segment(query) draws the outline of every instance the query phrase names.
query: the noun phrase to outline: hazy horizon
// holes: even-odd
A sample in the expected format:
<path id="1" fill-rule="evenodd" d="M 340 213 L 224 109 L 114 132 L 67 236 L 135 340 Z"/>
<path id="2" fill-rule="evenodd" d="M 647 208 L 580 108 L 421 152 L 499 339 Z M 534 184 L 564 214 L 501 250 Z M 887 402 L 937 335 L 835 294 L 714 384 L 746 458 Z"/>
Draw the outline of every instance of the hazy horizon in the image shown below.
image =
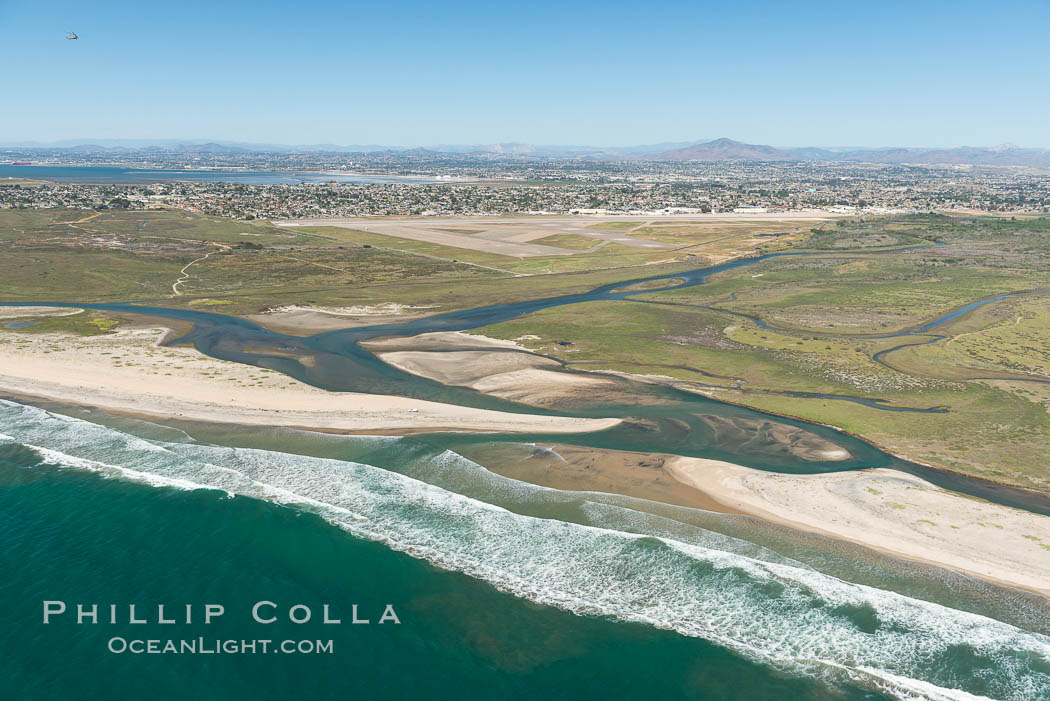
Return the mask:
<path id="1" fill-rule="evenodd" d="M 0 148 L 49 148 L 65 148 L 96 145 L 104 147 L 168 145 L 196 145 L 215 144 L 234 147 L 250 147 L 313 148 L 328 146 L 341 148 L 362 147 L 388 148 L 394 150 L 458 148 L 497 146 L 525 146 L 556 149 L 594 148 L 627 149 L 656 146 L 686 145 L 703 144 L 724 139 L 747 145 L 770 146 L 781 149 L 817 148 L 831 150 L 945 149 L 977 148 L 981 149 L 1008 148 L 1047 150 L 1048 146 L 1019 143 L 1008 140 L 992 143 L 964 143 L 932 146 L 928 144 L 886 144 L 867 146 L 853 144 L 779 143 L 730 137 L 712 137 L 696 139 L 648 139 L 641 142 L 623 143 L 537 143 L 505 139 L 485 142 L 455 143 L 447 140 L 436 143 L 418 143 L 409 145 L 321 142 L 299 141 L 286 143 L 244 140 L 220 137 L 167 137 L 145 138 L 96 137 L 74 137 L 52 140 L 24 139 L 0 139 Z"/>
<path id="2" fill-rule="evenodd" d="M 980 2 L 860 5 L 814 2 L 800 6 L 755 1 L 704 7 L 678 0 L 642 5 L 615 0 L 494 7 L 471 0 L 432 5 L 412 0 L 396 6 L 325 1 L 294 5 L 188 0 L 176 9 L 118 0 L 101 6 L 61 0 L 47 4 L 9 0 L 0 2 L 0 38 L 12 67 L 0 79 L 7 109 L 0 116 L 0 138 L 3 142 L 84 139 L 168 139 L 205 134 L 211 140 L 275 144 L 380 144 L 403 148 L 442 144 L 514 143 L 622 146 L 700 140 L 697 136 L 726 134 L 741 142 L 774 145 L 937 148 L 1008 143 L 1050 148 L 1044 120 L 1050 110 L 1044 31 L 1050 24 L 1050 4 L 1042 0 L 1003 0 L 992 13 Z"/>

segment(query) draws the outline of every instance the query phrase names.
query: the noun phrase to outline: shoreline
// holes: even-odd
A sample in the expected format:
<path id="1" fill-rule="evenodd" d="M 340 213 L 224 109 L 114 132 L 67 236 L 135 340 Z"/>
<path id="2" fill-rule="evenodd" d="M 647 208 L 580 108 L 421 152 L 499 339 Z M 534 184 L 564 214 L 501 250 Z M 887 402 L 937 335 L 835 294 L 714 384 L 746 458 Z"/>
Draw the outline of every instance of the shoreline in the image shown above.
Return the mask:
<path id="1" fill-rule="evenodd" d="M 253 425 L 271 425 L 361 433 L 376 431 L 467 431 L 513 433 L 571 433 L 604 430 L 620 423 L 619 419 L 595 419 L 519 414 L 392 396 L 329 391 L 304 384 L 275 371 L 211 358 L 191 348 L 158 345 L 171 330 L 162 326 L 123 329 L 111 334 L 84 337 L 67 334 L 37 334 L 0 331 L 0 391 L 63 403 L 96 407 L 102 410 L 199 421 Z"/>
<path id="2" fill-rule="evenodd" d="M 900 559 L 960 572 L 976 579 L 1050 597 L 1050 518 L 958 494 L 906 473 L 888 468 L 871 468 L 805 475 L 772 472 L 712 459 L 597 449 L 587 449 L 555 443 L 532 447 L 517 444 L 517 450 L 509 446 L 469 447 L 463 453 L 497 474 L 546 487 L 571 491 L 613 493 L 665 504 L 749 517 L 758 521 L 855 545 Z"/>
<path id="3" fill-rule="evenodd" d="M 852 432 L 840 427 L 800 416 L 779 412 L 726 398 L 720 394 L 721 390 L 708 392 L 686 387 L 679 387 L 684 391 L 692 392 L 723 403 L 781 418 L 813 424 L 833 430 L 861 441 L 895 458 L 938 472 L 982 483 L 991 488 L 999 488 L 1013 490 L 1040 498 L 1047 498 L 1047 493 L 1028 487 L 1007 482 L 998 482 L 979 475 L 974 475 L 938 465 L 897 452 L 897 449 L 884 445 L 864 435 Z"/>
<path id="4" fill-rule="evenodd" d="M 668 469 L 676 479 L 731 507 L 734 511 L 783 526 L 857 544 L 899 558 L 953 570 L 1000 585 L 1021 589 L 1050 598 L 1050 556 L 1042 557 L 1042 551 L 1050 550 L 1050 518 L 965 497 L 903 472 L 887 468 L 871 468 L 846 472 L 809 475 L 790 475 L 766 472 L 722 461 L 699 458 L 674 457 Z M 892 499 L 911 499 L 902 504 Z M 917 517 L 935 516 L 938 521 Z"/>
<path id="5" fill-rule="evenodd" d="M 555 445 L 549 450 L 512 443 L 464 451 L 464 455 L 505 476 L 559 489 L 616 493 L 702 510 L 733 513 L 871 548 L 894 556 L 960 571 L 991 582 L 1050 596 L 1050 518 L 962 495 L 896 469 L 874 468 L 809 475 L 794 475 L 754 469 L 719 460 Z M 574 433 L 602 430 L 620 424 L 620 419 L 590 419 L 505 413 L 393 396 L 332 392 L 300 383 L 278 372 L 211 358 L 191 348 L 159 345 L 172 329 L 152 323 L 97 336 L 0 331 L 0 392 L 149 419 L 169 419 L 253 426 L 280 426 L 324 432 L 395 434 L 441 431 L 521 433 Z M 457 332 L 442 332 L 402 339 L 377 340 L 368 345 L 388 362 L 439 381 L 540 404 L 562 401 L 579 391 L 601 394 L 600 378 L 577 378 L 554 370 L 553 361 L 527 353 L 506 353 L 520 348 L 517 343 Z M 488 459 L 471 456 L 488 451 Z"/>
<path id="6" fill-rule="evenodd" d="M 485 446 L 460 452 L 496 474 L 560 490 L 624 495 L 669 505 L 750 518 L 765 523 L 862 547 L 899 559 L 954 571 L 995 585 L 1021 590 L 1050 599 L 1050 557 L 1040 559 L 1038 548 L 1050 549 L 1050 518 L 957 494 L 902 472 L 887 468 L 869 468 L 833 473 L 794 475 L 767 471 L 718 460 L 659 454 L 647 454 L 555 444 L 551 450 L 563 465 L 577 466 L 578 472 L 522 474 L 526 460 L 515 455 L 513 470 L 484 460 Z M 873 501 L 892 498 L 871 485 L 899 484 L 913 498 L 924 491 L 954 508 L 946 516 L 971 520 L 970 524 L 989 532 L 975 543 L 936 537 L 921 530 L 942 527 L 945 523 L 912 518 L 921 528 L 903 526 L 902 520 L 872 519 Z M 249 422 L 151 413 L 138 408 L 114 409 L 93 404 L 4 392 L 0 398 L 33 404 L 42 400 L 64 406 L 94 407 L 108 414 L 146 420 L 175 419 L 218 425 L 276 425 L 271 422 Z M 356 431 L 330 427 L 280 424 L 285 427 L 321 433 L 383 435 L 407 435 L 428 430 L 417 428 Z M 652 479 L 624 478 L 624 473 L 647 461 L 665 476 Z M 844 485 L 852 495 L 829 500 L 830 487 Z M 894 503 L 881 511 L 892 514 L 922 505 L 909 502 L 906 508 Z M 503 451 L 499 463 L 522 444 L 498 444 Z M 462 427 L 463 431 L 478 432 L 475 427 Z M 857 494 L 872 496 L 858 500 Z M 936 517 L 945 519 L 944 510 Z M 1018 551 L 1026 546 L 1030 552 Z"/>

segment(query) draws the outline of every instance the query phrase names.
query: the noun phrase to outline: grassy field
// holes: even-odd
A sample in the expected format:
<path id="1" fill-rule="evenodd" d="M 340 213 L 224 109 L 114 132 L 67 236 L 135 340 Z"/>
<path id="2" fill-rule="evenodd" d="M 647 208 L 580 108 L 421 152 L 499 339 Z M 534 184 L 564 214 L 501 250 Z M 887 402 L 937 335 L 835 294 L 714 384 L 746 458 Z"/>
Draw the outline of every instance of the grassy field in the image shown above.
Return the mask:
<path id="1" fill-rule="evenodd" d="M 606 246 L 603 256 L 586 255 L 578 262 L 566 263 L 559 257 L 525 260 L 332 227 L 303 230 L 281 230 L 267 223 L 235 221 L 176 211 L 119 211 L 0 209 L 0 301 L 152 301 L 171 306 L 213 306 L 232 314 L 252 314 L 273 306 L 294 305 L 341 306 L 392 302 L 425 306 L 442 311 L 501 301 L 516 301 L 542 296 L 582 291 L 598 285 L 638 276 L 685 269 L 689 262 L 652 263 L 670 256 L 622 246 Z M 186 269 L 186 277 L 176 297 L 171 288 Z"/>
<path id="2" fill-rule="evenodd" d="M 811 236 L 809 229 L 817 224 L 813 222 L 764 220 L 750 221 L 669 222 L 657 221 L 631 231 L 632 236 L 658 242 L 681 246 L 698 244 L 725 238 L 749 238 L 761 235 L 771 242 L 780 239 L 795 241 Z M 784 236 L 768 236 L 771 234 L 787 234 Z"/>
<path id="3" fill-rule="evenodd" d="M 913 338 L 859 341 L 775 333 L 710 311 L 639 302 L 595 303 L 546 310 L 524 318 L 480 329 L 480 333 L 500 338 L 515 339 L 540 352 L 560 358 L 578 370 L 607 370 L 675 378 L 681 384 L 729 401 L 832 425 L 870 439 L 892 451 L 947 468 L 1036 489 L 1050 489 L 1044 457 L 1050 449 L 1050 421 L 1045 404 L 1005 387 L 898 372 L 875 363 L 870 356 L 884 347 Z M 835 398 L 786 396 L 788 391 L 884 400 L 886 406 L 920 408 L 944 407 L 948 413 L 890 412 Z"/>
<path id="4" fill-rule="evenodd" d="M 88 250 L 61 247 L 51 248 L 40 246 L 4 251 L 5 246 L 0 245 L 0 301 L 87 301 L 128 300 L 162 297 L 171 292 L 171 284 L 178 276 L 178 270 L 191 258 L 147 258 L 122 251 Z"/>
<path id="5" fill-rule="evenodd" d="M 136 241 L 217 242 L 233 243 L 242 242 L 272 244 L 319 243 L 315 238 L 278 228 L 267 222 L 248 222 L 195 214 L 182 211 L 159 210 L 141 211 L 107 210 L 99 212 L 71 209 L 0 209 L 0 236 L 3 240 L 32 239 L 59 237 L 81 238 L 90 235 L 117 238 L 125 237 Z"/>
<path id="6" fill-rule="evenodd" d="M 426 255 L 484 266 L 515 274 L 535 275 L 679 262 L 695 266 L 719 262 L 743 255 L 780 249 L 810 235 L 805 223 L 793 222 L 790 237 L 756 238 L 753 234 L 758 231 L 781 231 L 784 225 L 773 222 L 768 224 L 725 222 L 706 222 L 697 225 L 706 232 L 703 236 L 680 236 L 671 241 L 678 247 L 661 249 L 642 249 L 617 243 L 609 243 L 595 250 L 570 256 L 559 256 L 518 258 L 371 232 L 335 227 L 304 227 L 298 230 L 331 240 L 370 245 Z M 599 240 L 577 234 L 556 234 L 531 242 L 556 246 L 574 251 L 587 251 L 599 244 Z M 601 229 L 614 225 L 613 231 L 622 231 L 645 222 L 608 222 L 587 227 Z M 670 227 L 688 228 L 687 224 L 679 223 Z"/>
<path id="7" fill-rule="evenodd" d="M 915 217 L 888 221 L 853 222 L 814 234 L 802 245 L 822 255 L 771 260 L 716 276 L 709 285 L 665 292 L 636 294 L 631 302 L 587 304 L 549 310 L 479 331 L 496 337 L 518 339 L 538 351 L 559 357 L 579 370 L 609 370 L 663 376 L 725 400 L 832 425 L 870 439 L 893 452 L 945 468 L 1044 491 L 1050 490 L 1050 474 L 1045 457 L 1050 451 L 1050 318 L 1046 289 L 1050 288 L 1050 220 L 946 220 L 942 217 Z M 907 330 L 972 302 L 1005 293 L 1036 290 L 977 308 L 922 335 Z M 943 244 L 919 251 L 860 256 L 850 253 L 858 247 L 868 251 L 920 242 Z M 879 399 L 885 406 L 946 409 L 945 413 L 890 412 L 845 399 Z M 885 354 L 886 367 L 873 358 L 878 352 L 906 344 L 918 344 Z M 787 396 L 786 391 L 839 396 L 844 398 Z M 763 329 L 755 320 L 777 326 Z"/>
<path id="8" fill-rule="evenodd" d="M 609 231 L 618 232 L 627 231 L 644 224 L 644 221 L 618 221 L 614 222 L 604 222 L 587 226 L 587 228 L 602 231 Z"/>
<path id="9" fill-rule="evenodd" d="M 575 234 L 557 234 L 530 241 L 533 243 L 574 250 L 587 250 L 601 243 L 601 240 L 586 236 Z"/>
<path id="10" fill-rule="evenodd" d="M 1015 378 L 1050 383 L 1050 315 L 1047 294 L 1019 296 L 976 310 L 958 323 L 936 330 L 948 336 L 931 344 L 904 348 L 887 355 L 884 360 L 902 371 L 952 379 L 993 378 Z"/>
<path id="11" fill-rule="evenodd" d="M 15 322 L 21 324 L 28 323 L 29 325 L 17 327 L 9 327 L 10 321 L 0 322 L 0 328 L 7 330 L 12 330 L 27 334 L 50 333 L 70 333 L 82 336 L 92 336 L 110 333 L 118 328 L 122 324 L 121 320 L 105 313 L 83 310 L 78 313 L 58 316 L 26 317 L 19 317 Z"/>
<path id="12" fill-rule="evenodd" d="M 194 266 L 193 275 L 180 289 L 187 296 L 236 294 L 241 295 L 254 295 L 267 292 L 283 294 L 297 290 L 327 288 L 346 290 L 363 285 L 411 279 L 455 279 L 461 282 L 498 276 L 498 272 L 425 257 L 408 255 L 383 249 L 346 246 L 319 249 L 309 247 L 254 250 L 223 250 Z"/>
<path id="13" fill-rule="evenodd" d="M 447 278 L 434 277 L 406 278 L 395 281 L 356 285 L 288 286 L 282 288 L 245 290 L 219 298 L 208 297 L 208 303 L 224 302 L 221 312 L 229 314 L 253 314 L 271 306 L 293 305 L 331 307 L 380 305 L 388 303 L 427 307 L 431 314 L 497 303 L 521 301 L 555 295 L 584 292 L 600 285 L 638 276 L 636 269 L 620 268 L 571 273 L 514 277 L 495 274 L 479 274 L 471 277 Z M 656 274 L 681 270 L 683 265 L 651 266 L 644 271 Z M 177 306 L 181 303 L 193 305 L 196 299 L 178 298 L 165 303 Z"/>
<path id="14" fill-rule="evenodd" d="M 715 276 L 709 285 L 653 295 L 662 301 L 689 304 L 712 304 L 717 308 L 758 318 L 778 326 L 816 332 L 881 333 L 900 330 L 979 299 L 1020 290 L 1032 290 L 1050 286 L 1050 268 L 989 266 L 985 257 L 977 253 L 965 256 L 940 247 L 903 253 L 858 257 L 845 253 L 772 260 Z"/>
<path id="15" fill-rule="evenodd" d="M 645 250 L 619 244 L 609 244 L 593 252 L 567 256 L 534 257 L 522 258 L 448 246 L 440 244 L 375 233 L 336 227 L 304 227 L 300 230 L 337 241 L 369 245 L 488 267 L 513 274 L 544 274 L 640 265 L 663 261 L 674 261 L 678 255 L 674 250 Z M 598 244 L 599 240 L 579 236 L 589 242 L 589 248 Z M 554 235 L 560 239 L 573 243 L 568 237 L 577 235 Z"/>

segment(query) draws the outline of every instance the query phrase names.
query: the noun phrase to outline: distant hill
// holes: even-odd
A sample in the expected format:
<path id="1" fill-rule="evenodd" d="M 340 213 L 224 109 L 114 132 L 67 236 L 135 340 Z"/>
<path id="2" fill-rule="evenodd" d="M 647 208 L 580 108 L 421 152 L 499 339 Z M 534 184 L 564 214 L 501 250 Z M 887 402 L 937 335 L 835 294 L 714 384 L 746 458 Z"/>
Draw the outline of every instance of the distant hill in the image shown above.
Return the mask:
<path id="1" fill-rule="evenodd" d="M 1045 168 L 1050 166 L 1050 149 L 1036 149 L 1022 148 L 1011 145 L 993 147 L 962 147 L 951 149 L 925 149 L 911 148 L 874 150 L 870 149 L 858 150 L 840 154 L 834 160 L 871 162 L 872 163 L 904 163 L 950 165 L 1024 166 Z"/>
<path id="2" fill-rule="evenodd" d="M 1011 166 L 1050 167 L 1050 149 L 1021 148 L 1010 144 L 993 147 L 963 147 L 947 149 L 904 148 L 843 150 L 812 147 L 786 148 L 743 143 L 726 138 L 721 138 L 659 153 L 638 155 L 639 159 L 659 161 L 789 161 L 860 162 L 894 164 Z"/>
<path id="3" fill-rule="evenodd" d="M 800 160 L 799 156 L 771 146 L 748 144 L 725 138 L 720 138 L 708 142 L 695 144 L 682 148 L 651 154 L 638 156 L 646 160 L 677 161 L 711 161 L 734 160 L 761 161 L 777 161 Z"/>
<path id="4" fill-rule="evenodd" d="M 464 145 L 447 144 L 412 148 L 375 145 L 342 145 L 328 144 L 292 145 L 202 140 L 88 139 L 46 143 L 36 142 L 16 142 L 0 143 L 0 148 L 20 148 L 63 151 L 67 153 L 152 154 L 160 152 L 182 154 L 303 153 L 315 152 L 430 158 L 456 157 L 465 159 L 538 161 L 575 159 L 593 161 L 635 160 L 716 162 L 721 161 L 788 162 L 857 162 L 891 164 L 1050 167 L 1050 149 L 1024 148 L 1011 144 L 989 147 L 929 148 L 778 147 L 740 142 L 724 137 L 719 139 L 632 146 L 537 145 L 517 142 Z"/>

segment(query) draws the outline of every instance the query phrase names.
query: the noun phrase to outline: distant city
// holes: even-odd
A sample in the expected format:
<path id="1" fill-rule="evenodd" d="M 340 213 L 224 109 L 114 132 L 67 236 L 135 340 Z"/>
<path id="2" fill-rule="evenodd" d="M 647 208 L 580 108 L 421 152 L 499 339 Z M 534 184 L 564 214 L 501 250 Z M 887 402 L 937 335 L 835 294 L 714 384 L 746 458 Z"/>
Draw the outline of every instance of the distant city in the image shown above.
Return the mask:
<path id="1" fill-rule="evenodd" d="M 1050 151 L 1012 147 L 949 149 L 784 149 L 720 139 L 690 144 L 660 144 L 618 149 L 534 147 L 519 144 L 399 150 L 368 147 L 288 147 L 205 142 L 102 142 L 94 145 L 0 146 L 0 194 L 0 207 L 72 207 L 137 209 L 175 208 L 242 219 L 410 215 L 763 213 L 820 210 L 835 213 L 887 214 L 931 211 L 1041 213 L 1050 212 Z"/>

